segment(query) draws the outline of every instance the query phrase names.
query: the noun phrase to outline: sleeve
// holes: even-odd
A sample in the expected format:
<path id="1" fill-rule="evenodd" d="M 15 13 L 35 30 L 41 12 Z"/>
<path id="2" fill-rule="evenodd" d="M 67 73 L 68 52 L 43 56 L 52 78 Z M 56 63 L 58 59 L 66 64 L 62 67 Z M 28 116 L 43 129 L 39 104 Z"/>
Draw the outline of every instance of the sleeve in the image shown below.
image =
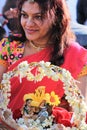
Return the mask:
<path id="1" fill-rule="evenodd" d="M 7 38 L 5 38 L 1 40 L 0 43 L 0 65 L 7 66 L 8 64 L 8 57 L 9 47 L 9 43 Z"/>

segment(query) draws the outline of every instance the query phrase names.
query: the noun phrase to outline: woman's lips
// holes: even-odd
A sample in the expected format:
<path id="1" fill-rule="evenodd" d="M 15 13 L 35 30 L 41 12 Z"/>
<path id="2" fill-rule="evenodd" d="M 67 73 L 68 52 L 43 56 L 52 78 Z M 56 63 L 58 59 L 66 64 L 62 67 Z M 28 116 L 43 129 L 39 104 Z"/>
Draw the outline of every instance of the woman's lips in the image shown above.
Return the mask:
<path id="1" fill-rule="evenodd" d="M 24 30 L 29 34 L 32 34 L 37 32 L 39 30 L 28 29 Z"/>

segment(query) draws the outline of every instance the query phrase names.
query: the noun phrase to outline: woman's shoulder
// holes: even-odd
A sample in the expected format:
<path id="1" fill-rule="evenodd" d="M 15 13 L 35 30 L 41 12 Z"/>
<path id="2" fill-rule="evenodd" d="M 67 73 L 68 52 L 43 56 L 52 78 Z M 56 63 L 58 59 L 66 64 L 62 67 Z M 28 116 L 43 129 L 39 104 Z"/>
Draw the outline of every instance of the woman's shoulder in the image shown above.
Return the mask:
<path id="1" fill-rule="evenodd" d="M 15 59 L 16 60 L 22 57 L 24 49 L 24 44 L 22 42 L 14 40 L 11 41 L 9 38 L 3 38 L 0 42 L 0 60 L 10 61 L 8 62 L 12 63 Z"/>
<path id="2" fill-rule="evenodd" d="M 6 53 L 10 43 L 9 44 L 8 38 L 3 38 L 0 42 L 0 51 L 1 55 L 3 52 L 5 54 Z"/>
<path id="3" fill-rule="evenodd" d="M 7 41 L 8 43 L 8 38 L 4 38 L 0 40 L 0 45 L 6 44 Z"/>
<path id="4" fill-rule="evenodd" d="M 80 45 L 79 43 L 75 42 L 71 42 L 70 46 L 67 48 L 65 52 L 66 52 L 66 56 L 67 55 L 73 59 L 77 61 L 79 60 L 79 62 L 83 62 L 83 61 L 87 62 L 87 49 Z"/>
<path id="5" fill-rule="evenodd" d="M 10 48 L 12 47 L 17 48 L 17 47 L 22 45 L 22 42 L 14 40 L 11 41 L 9 38 L 3 38 L 0 42 L 0 48 L 2 52 L 5 48 L 6 51 L 6 48 Z M 8 49 L 8 50 L 9 50 L 10 49 Z"/>
<path id="6" fill-rule="evenodd" d="M 86 49 L 79 44 L 80 43 L 75 42 L 71 42 L 69 46 L 69 48 L 68 46 L 65 50 L 65 55 L 64 53 L 65 59 L 64 66 L 68 66 L 67 67 L 72 74 L 74 78 L 75 77 L 81 72 L 81 71 L 85 64 L 86 66 L 87 62 L 87 49 Z"/>
<path id="7" fill-rule="evenodd" d="M 67 49 L 65 49 L 65 52 L 68 53 L 75 55 L 76 54 L 82 54 L 80 53 L 85 54 L 87 55 L 87 49 L 85 48 L 77 42 L 71 41 Z"/>
<path id="8" fill-rule="evenodd" d="M 84 47 L 77 42 L 73 41 L 71 41 L 70 46 L 71 49 L 79 51 L 82 49 L 86 50 Z"/>

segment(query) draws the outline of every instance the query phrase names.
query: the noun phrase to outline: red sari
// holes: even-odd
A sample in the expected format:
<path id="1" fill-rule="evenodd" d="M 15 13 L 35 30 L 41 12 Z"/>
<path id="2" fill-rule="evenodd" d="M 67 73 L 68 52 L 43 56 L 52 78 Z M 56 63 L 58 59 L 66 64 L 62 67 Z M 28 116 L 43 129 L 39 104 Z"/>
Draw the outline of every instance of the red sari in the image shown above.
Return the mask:
<path id="1" fill-rule="evenodd" d="M 11 79 L 11 95 L 10 102 L 8 106 L 12 110 L 14 117 L 14 118 L 18 118 L 20 115 L 20 111 L 24 103 L 24 101 L 23 99 L 25 94 L 32 93 L 34 93 L 36 89 L 40 86 L 45 86 L 45 92 L 50 93 L 53 91 L 61 99 L 64 94 L 64 91 L 62 82 L 60 81 L 57 82 L 53 81 L 52 80 L 45 77 L 42 81 L 39 82 L 27 81 L 27 79 L 25 78 L 22 79 L 22 83 L 21 84 L 18 77 L 15 77 Z M 61 67 L 65 68 L 65 69 L 69 70 L 74 78 L 77 78 L 78 75 L 81 71 L 83 67 L 87 62 L 87 50 L 82 47 L 78 44 L 76 43 L 72 43 L 71 46 L 64 51 L 65 60 L 63 65 Z M 10 71 L 14 69 L 17 65 L 23 61 L 28 61 L 28 63 L 33 62 L 45 61 L 45 62 L 50 60 L 51 53 L 52 49 L 50 48 L 46 48 L 35 54 L 28 56 L 25 57 L 19 60 L 12 65 L 11 66 L 8 71 Z"/>

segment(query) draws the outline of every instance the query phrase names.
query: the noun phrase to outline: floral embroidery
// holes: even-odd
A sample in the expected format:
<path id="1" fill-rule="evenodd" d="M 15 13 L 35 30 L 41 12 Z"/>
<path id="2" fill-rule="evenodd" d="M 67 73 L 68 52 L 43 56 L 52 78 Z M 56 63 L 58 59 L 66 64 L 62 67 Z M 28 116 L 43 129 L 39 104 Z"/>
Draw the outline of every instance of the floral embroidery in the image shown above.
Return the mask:
<path id="1" fill-rule="evenodd" d="M 79 77 L 81 77 L 87 75 L 87 65 L 85 65 L 82 70 L 78 76 Z"/>
<path id="2" fill-rule="evenodd" d="M 20 41 L 14 41 L 10 42 L 9 39 L 5 38 L 1 40 L 0 43 L 0 60 L 2 60 L 9 63 L 8 64 L 8 65 L 12 64 L 14 62 L 19 59 L 23 57 L 24 45 L 25 44 L 18 42 Z M 1 63 L 4 65 L 4 62 Z"/>

